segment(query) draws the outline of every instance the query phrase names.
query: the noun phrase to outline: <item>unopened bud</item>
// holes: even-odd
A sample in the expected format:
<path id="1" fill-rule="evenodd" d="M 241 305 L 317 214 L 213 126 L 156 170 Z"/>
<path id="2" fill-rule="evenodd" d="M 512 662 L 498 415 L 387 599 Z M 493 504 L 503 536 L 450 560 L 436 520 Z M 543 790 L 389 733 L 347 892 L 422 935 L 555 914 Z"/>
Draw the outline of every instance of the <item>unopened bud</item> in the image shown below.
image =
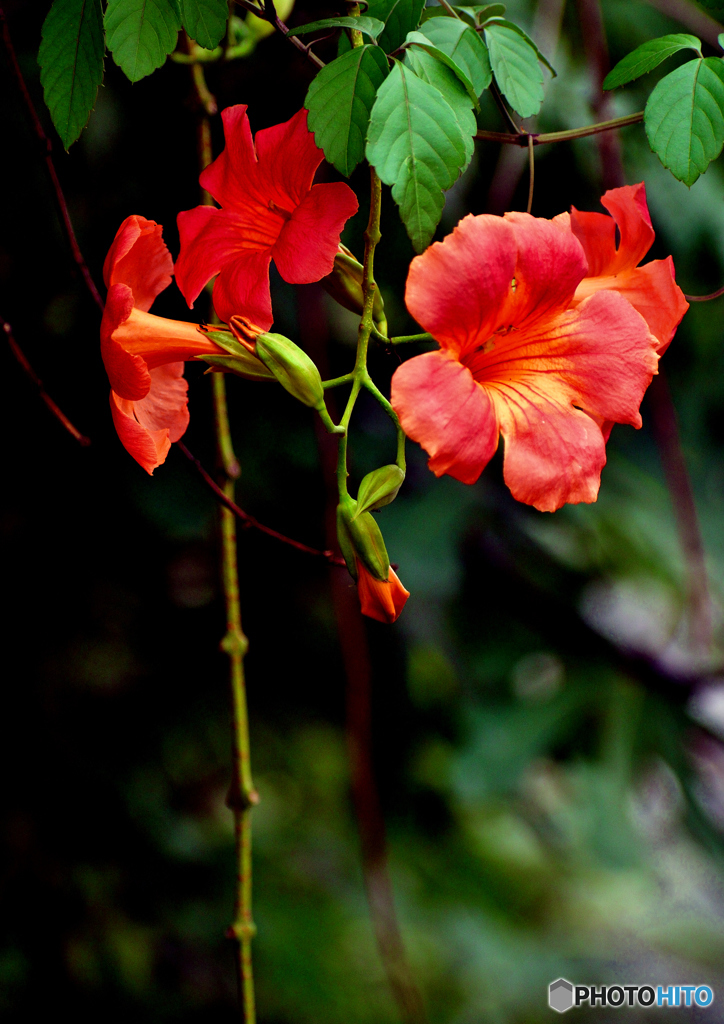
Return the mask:
<path id="1" fill-rule="evenodd" d="M 248 347 L 240 343 L 229 331 L 211 330 L 207 328 L 204 334 L 223 350 L 225 354 L 206 354 L 197 356 L 196 359 L 207 362 L 210 368 L 208 372 L 231 372 L 247 379 L 271 381 L 275 379 L 274 375 Z"/>
<path id="2" fill-rule="evenodd" d="M 264 333 L 257 336 L 255 350 L 258 357 L 288 392 L 304 404 L 315 409 L 324 408 L 324 392 L 319 371 L 309 356 L 297 345 L 282 335 Z"/>
<path id="3" fill-rule="evenodd" d="M 379 468 L 367 474 L 361 482 L 358 490 L 356 518 L 364 513 L 379 509 L 392 502 L 395 498 L 405 477 L 404 473 L 397 465 L 391 464 Z"/>
<path id="4" fill-rule="evenodd" d="M 335 300 L 345 308 L 361 316 L 363 312 L 364 304 L 363 282 L 364 268 L 346 247 L 340 244 L 338 251 L 335 256 L 333 271 L 319 282 Z M 384 312 L 384 303 L 379 288 L 375 288 L 373 308 L 373 317 L 382 333 L 386 333 L 387 324 Z"/>

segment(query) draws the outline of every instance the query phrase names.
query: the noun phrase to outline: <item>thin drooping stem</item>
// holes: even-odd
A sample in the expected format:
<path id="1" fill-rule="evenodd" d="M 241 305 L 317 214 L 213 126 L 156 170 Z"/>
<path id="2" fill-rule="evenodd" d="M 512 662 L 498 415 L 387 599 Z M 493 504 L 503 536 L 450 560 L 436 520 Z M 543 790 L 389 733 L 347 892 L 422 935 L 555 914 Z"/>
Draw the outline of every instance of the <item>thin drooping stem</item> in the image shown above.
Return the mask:
<path id="1" fill-rule="evenodd" d="M 251 773 L 250 741 L 244 663 L 248 642 L 242 628 L 239 587 L 236 517 L 229 504 L 234 504 L 235 482 L 242 473 L 232 445 L 226 395 L 225 374 L 212 372 L 211 377 L 216 441 L 221 490 L 226 500 L 219 509 L 222 578 L 226 615 L 226 631 L 220 647 L 228 655 L 232 708 L 232 780 L 227 802 L 234 816 L 236 875 L 234 918 L 226 934 L 235 943 L 238 992 L 243 1024 L 256 1024 L 255 994 L 252 961 L 252 940 L 256 931 L 252 915 L 252 833 L 251 810 L 258 800 Z M 207 88 L 201 65 L 192 65 L 192 80 L 201 108 L 198 141 L 199 164 L 202 171 L 208 166 L 213 156 L 208 111 L 216 108 L 216 101 Z M 210 196 L 203 190 L 204 202 L 210 203 Z"/>
<path id="2" fill-rule="evenodd" d="M 240 520 L 245 528 L 255 529 L 276 540 L 307 554 L 323 558 L 332 565 L 344 567 L 345 563 L 343 558 L 337 555 L 331 550 L 321 550 L 289 537 L 263 524 L 236 504 L 216 482 L 202 464 L 189 450 L 183 442 L 179 441 L 175 445 L 195 467 L 205 483 L 214 494 L 221 504 Z"/>
<path id="3" fill-rule="evenodd" d="M 70 245 L 72 256 L 94 301 L 102 312 L 104 308 L 104 303 L 97 288 L 78 244 L 63 191 L 58 178 L 52 156 L 52 143 L 46 134 L 33 104 L 18 62 L 4 11 L 0 6 L 0 26 L 4 45 L 12 71 L 29 114 L 35 134 L 40 142 L 46 169 L 50 179 L 62 224 Z"/>
<path id="4" fill-rule="evenodd" d="M 703 296 L 685 295 L 685 298 L 690 302 L 702 302 L 711 301 L 724 295 L 724 285 L 714 292 Z"/>
<path id="5" fill-rule="evenodd" d="M 529 186 L 527 208 L 526 213 L 531 214 L 534 193 L 535 171 L 535 161 L 532 137 L 529 136 L 528 145 L 529 173 Z"/>
<path id="6" fill-rule="evenodd" d="M 50 411 L 74 439 L 83 446 L 87 446 L 91 443 L 90 439 L 79 431 L 50 396 L 45 389 L 42 381 L 34 370 L 14 336 L 11 325 L 0 315 L 0 327 L 4 332 L 10 348 L 15 358 L 26 374 L 34 384 L 40 397 Z"/>

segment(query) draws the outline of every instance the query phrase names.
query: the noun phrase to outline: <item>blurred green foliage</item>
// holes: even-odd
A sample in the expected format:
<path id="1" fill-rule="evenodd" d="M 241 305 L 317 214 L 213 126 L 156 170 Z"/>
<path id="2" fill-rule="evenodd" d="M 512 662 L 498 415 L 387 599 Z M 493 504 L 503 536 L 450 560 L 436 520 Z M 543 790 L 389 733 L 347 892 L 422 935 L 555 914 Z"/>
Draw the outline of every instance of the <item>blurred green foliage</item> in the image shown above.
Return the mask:
<path id="1" fill-rule="evenodd" d="M 643 431 L 614 428 L 599 502 L 546 516 L 515 504 L 504 489 L 497 460 L 474 488 L 432 477 L 413 445 L 407 481 L 397 499 L 379 513 L 389 552 L 412 596 L 395 628 L 370 623 L 376 772 L 389 832 L 391 870 L 405 942 L 433 1022 L 533 1022 L 547 1018 L 546 986 L 560 974 L 578 983 L 723 983 L 724 925 L 721 856 L 724 821 L 724 721 L 719 687 L 691 684 L 721 656 L 724 484 L 724 352 L 720 303 L 692 307 L 665 358 L 706 543 L 716 642 L 713 658 L 696 655 L 688 626 L 686 569 L 646 402 Z M 3 790 L 0 938 L 0 1012 L 8 1024 L 64 1013 L 79 1022 L 236 1020 L 232 955 L 223 937 L 233 902 L 233 839 L 228 809 L 229 729 L 213 501 L 176 451 L 150 480 L 121 449 L 110 421 L 97 341 L 97 312 L 74 275 L 23 109 L 3 64 L 4 214 L 0 253 L 0 307 L 48 388 L 94 444 L 82 450 L 60 430 L 3 348 L 4 495 L 0 520 L 6 597 L 1 743 Z M 244 531 L 240 546 L 254 768 L 261 801 L 254 813 L 256 966 L 260 1019 L 267 1024 L 382 1024 L 398 1020 L 368 920 L 344 739 L 344 685 L 325 564 Z M 96 277 L 119 222 L 133 211 L 161 221 L 175 252 L 174 214 L 197 202 L 195 128 L 187 68 L 170 65 L 133 88 L 110 63 L 90 126 L 70 155 L 56 158 L 82 246 Z M 322 546 L 323 488 L 311 414 L 279 389 L 233 379 L 230 384 L 234 436 L 243 467 L 239 501 L 263 522 Z M 627 180 L 645 180 L 657 236 L 654 257 L 673 253 L 683 289 L 702 294 L 719 286 L 724 272 L 724 177 L 717 163 L 689 190 L 664 172 L 637 126 L 622 134 Z M 246 61 L 207 70 L 220 105 L 248 101 L 254 129 L 288 118 L 303 102 L 311 71 L 285 40 L 272 36 Z M 538 150 L 534 213 L 548 217 L 570 206 L 594 210 L 603 187 L 596 139 Z M 566 5 L 554 61 L 560 76 L 547 84 L 540 130 L 574 128 L 594 119 L 575 3 Z M 649 37 L 687 29 L 644 1 L 603 3 L 612 64 Z M 412 329 L 401 298 L 411 247 L 388 194 L 378 266 L 393 333 Z M 375 404 L 362 402 L 352 445 L 356 481 L 394 456 L 394 438 Z M 466 211 L 485 211 L 500 152 L 486 143 L 448 199 L 444 232 Z M 42 98 L 35 58 L 46 5 L 4 4 L 33 98 Z M 201 368 L 191 368 L 191 449 L 212 465 L 210 396 Z M 348 316 L 329 306 L 331 373 L 346 372 L 351 361 Z M 273 282 L 277 329 L 298 338 L 298 294 L 278 279 Z M 650 85 L 633 84 L 614 97 L 614 115 L 639 109 Z M 398 357 L 377 349 L 372 358 L 375 379 L 389 378 Z M 171 288 L 154 309 L 166 316 L 188 315 Z M 519 0 L 507 12 L 531 31 L 536 6 Z M 296 20 L 336 13 L 324 5 L 299 3 Z M 359 254 L 364 209 L 345 240 Z M 520 180 L 511 206 L 525 207 L 528 182 Z M 366 177 L 358 171 L 352 182 L 365 205 Z"/>

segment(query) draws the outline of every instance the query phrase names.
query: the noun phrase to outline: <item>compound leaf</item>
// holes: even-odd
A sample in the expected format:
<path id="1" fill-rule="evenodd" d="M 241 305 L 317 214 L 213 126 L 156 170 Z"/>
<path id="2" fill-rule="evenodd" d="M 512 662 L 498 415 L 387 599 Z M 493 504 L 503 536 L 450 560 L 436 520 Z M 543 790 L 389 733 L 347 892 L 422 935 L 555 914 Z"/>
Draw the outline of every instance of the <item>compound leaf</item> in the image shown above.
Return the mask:
<path id="1" fill-rule="evenodd" d="M 604 79 L 603 88 L 609 90 L 622 86 L 650 72 L 670 56 L 684 49 L 692 49 L 701 55 L 701 41 L 695 36 L 683 33 L 675 33 L 647 41 L 618 62 Z"/>
<path id="2" fill-rule="evenodd" d="M 138 81 L 162 65 L 167 55 L 174 49 L 181 24 L 179 9 L 176 0 L 109 0 L 104 19 L 107 44 L 116 62 L 132 82 Z"/>
<path id="3" fill-rule="evenodd" d="M 308 123 L 318 145 L 323 149 L 326 158 L 342 175 L 349 176 L 364 156 L 367 130 L 377 91 L 386 77 L 388 68 L 386 56 L 379 47 L 370 44 L 349 51 L 328 64 L 320 71 L 310 85 L 304 105 L 309 113 Z"/>
<path id="4" fill-rule="evenodd" d="M 56 129 L 66 150 L 79 137 L 92 111 L 103 75 L 104 44 L 102 14 L 100 0 L 55 0 L 43 24 L 42 39 L 38 56 L 45 101 Z"/>
<path id="5" fill-rule="evenodd" d="M 691 186 L 719 154 L 724 143 L 724 60 L 716 57 L 689 61 L 661 80 L 652 92 L 645 109 L 644 124 L 651 148 L 676 178 Z"/>

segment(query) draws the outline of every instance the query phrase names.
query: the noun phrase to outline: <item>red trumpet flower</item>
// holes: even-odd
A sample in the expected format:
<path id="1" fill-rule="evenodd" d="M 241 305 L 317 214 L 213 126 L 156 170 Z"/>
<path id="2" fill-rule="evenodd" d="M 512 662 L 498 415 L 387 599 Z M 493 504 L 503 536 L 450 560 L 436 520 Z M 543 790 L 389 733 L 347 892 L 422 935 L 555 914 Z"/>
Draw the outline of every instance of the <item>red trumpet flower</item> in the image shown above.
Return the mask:
<path id="1" fill-rule="evenodd" d="M 258 132 L 253 141 L 245 105 L 236 105 L 222 111 L 226 148 L 200 176 L 200 183 L 222 207 L 200 206 L 178 214 L 181 249 L 175 268 L 177 282 L 190 307 L 208 281 L 218 274 L 213 293 L 214 310 L 227 323 L 235 313 L 246 317 L 267 331 L 273 322 L 269 284 L 269 269 L 272 258 L 282 278 L 290 283 L 312 283 L 332 272 L 343 225 L 358 209 L 357 198 L 344 182 L 312 185 L 314 174 L 323 157 L 307 127 L 307 110 L 301 110 L 287 122 Z"/>
<path id="2" fill-rule="evenodd" d="M 497 449 L 500 433 L 505 441 L 504 477 L 515 498 L 549 512 L 568 502 L 593 502 L 598 494 L 609 422 L 641 425 L 639 406 L 663 351 L 683 313 L 668 260 L 635 269 L 646 249 L 641 194 L 634 193 L 638 222 L 624 198 L 619 203 L 606 196 L 621 220 L 621 245 L 615 250 L 615 221 L 595 214 L 606 222 L 558 218 L 553 222 L 519 213 L 465 217 L 450 236 L 413 260 L 407 282 L 406 301 L 411 314 L 440 344 L 440 350 L 412 358 L 397 370 L 392 380 L 392 404 L 407 434 L 427 449 L 430 468 L 438 475 L 446 473 L 466 483 L 474 483 Z M 597 256 L 592 265 L 597 275 L 589 278 L 588 251 Z M 652 329 L 633 303 L 633 298 L 651 317 Z M 586 251 L 577 234 L 587 228 Z M 662 306 L 660 317 L 649 307 Z"/>
<path id="3" fill-rule="evenodd" d="M 195 324 L 165 319 L 147 312 L 157 295 L 171 283 L 173 261 L 163 240 L 161 226 L 135 214 L 124 220 L 107 255 L 103 272 L 108 292 L 101 328 L 101 353 L 111 384 L 111 410 L 115 427 L 124 447 L 149 474 L 165 460 L 171 443 L 182 437 L 188 424 L 187 383 L 183 376 L 183 362 L 197 355 L 222 352 Z"/>
<path id="4" fill-rule="evenodd" d="M 409 596 L 409 592 L 405 588 L 391 567 L 387 580 L 379 580 L 370 573 L 361 560 L 357 557 L 356 562 L 358 574 L 357 584 L 362 614 L 381 622 L 392 623 L 399 617 Z"/>

